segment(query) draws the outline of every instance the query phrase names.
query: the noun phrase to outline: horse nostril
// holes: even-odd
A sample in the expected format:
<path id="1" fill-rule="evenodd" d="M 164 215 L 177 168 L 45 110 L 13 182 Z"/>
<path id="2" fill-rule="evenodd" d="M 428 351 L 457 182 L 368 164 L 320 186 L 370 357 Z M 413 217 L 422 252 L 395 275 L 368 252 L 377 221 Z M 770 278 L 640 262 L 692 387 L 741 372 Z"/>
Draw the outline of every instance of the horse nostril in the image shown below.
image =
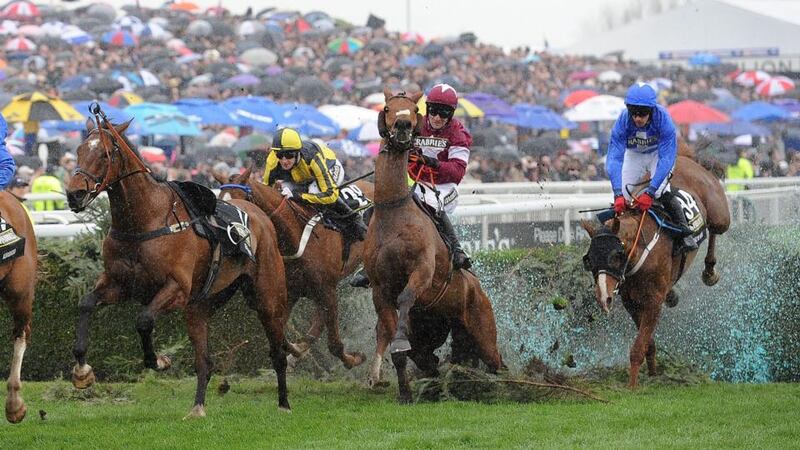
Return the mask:
<path id="1" fill-rule="evenodd" d="M 412 128 L 411 123 L 409 120 L 398 120 L 395 122 L 395 126 L 397 130 L 402 131 L 408 130 Z"/>

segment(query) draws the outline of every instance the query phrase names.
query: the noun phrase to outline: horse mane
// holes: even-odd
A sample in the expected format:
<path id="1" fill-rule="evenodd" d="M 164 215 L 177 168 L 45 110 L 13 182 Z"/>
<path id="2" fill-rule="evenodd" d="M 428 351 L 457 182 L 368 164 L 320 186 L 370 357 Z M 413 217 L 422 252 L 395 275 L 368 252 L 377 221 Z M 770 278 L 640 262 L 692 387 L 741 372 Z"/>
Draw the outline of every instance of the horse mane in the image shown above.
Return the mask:
<path id="1" fill-rule="evenodd" d="M 678 137 L 678 156 L 683 156 L 693 160 L 697 162 L 696 154 L 694 149 L 688 143 L 684 138 Z"/>

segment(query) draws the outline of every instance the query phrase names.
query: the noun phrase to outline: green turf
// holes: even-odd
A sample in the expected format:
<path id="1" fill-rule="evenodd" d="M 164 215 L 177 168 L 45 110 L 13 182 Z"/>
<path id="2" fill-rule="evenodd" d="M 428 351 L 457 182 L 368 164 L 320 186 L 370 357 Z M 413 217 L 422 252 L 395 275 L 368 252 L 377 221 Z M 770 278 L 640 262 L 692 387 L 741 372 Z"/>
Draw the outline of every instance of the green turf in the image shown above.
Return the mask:
<path id="1" fill-rule="evenodd" d="M 292 378 L 289 384 L 293 414 L 278 412 L 275 383 L 267 379 L 233 380 L 230 392 L 222 397 L 215 390 L 220 378 L 213 377 L 207 401 L 208 418 L 182 421 L 192 404 L 194 379 L 176 381 L 149 377 L 137 384 L 98 384 L 90 395 L 72 390 L 68 382 L 25 382 L 24 393 L 29 408 L 28 417 L 20 425 L 0 424 L 0 449 L 54 448 L 167 448 L 171 449 L 240 448 L 531 448 L 535 447 L 662 448 L 798 448 L 800 435 L 796 412 L 800 409 L 800 384 L 737 385 L 721 383 L 707 383 L 690 386 L 646 386 L 635 392 L 617 387 L 594 389 L 611 404 L 575 400 L 533 404 L 482 404 L 467 402 L 422 403 L 409 406 L 396 405 L 394 385 L 375 393 L 361 385 L 343 382 L 325 383 Z M 38 410 L 46 411 L 46 419 L 41 421 Z"/>

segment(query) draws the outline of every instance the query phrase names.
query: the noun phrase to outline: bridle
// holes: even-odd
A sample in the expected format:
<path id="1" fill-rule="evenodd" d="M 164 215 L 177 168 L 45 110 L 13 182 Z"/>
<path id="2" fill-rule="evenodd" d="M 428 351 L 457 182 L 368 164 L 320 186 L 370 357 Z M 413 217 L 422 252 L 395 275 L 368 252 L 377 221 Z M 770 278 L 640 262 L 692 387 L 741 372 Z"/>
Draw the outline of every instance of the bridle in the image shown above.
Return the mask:
<path id="1" fill-rule="evenodd" d="M 407 144 L 397 142 L 397 131 L 394 126 L 390 129 L 386 123 L 386 115 L 389 111 L 389 104 L 392 100 L 399 99 L 406 99 L 413 103 L 413 101 L 407 96 L 405 92 L 401 92 L 394 95 L 387 100 L 383 110 L 379 115 L 379 120 L 382 121 L 383 127 L 379 126 L 380 136 L 384 139 L 385 143 L 379 152 L 385 152 L 391 149 L 399 151 L 404 151 L 412 149 L 414 138 L 414 132 L 412 129 L 412 137 Z M 414 105 L 413 114 L 409 110 L 409 114 L 416 115 L 416 105 Z"/>
<path id="2" fill-rule="evenodd" d="M 111 190 L 113 186 L 129 176 L 139 173 L 150 173 L 150 169 L 138 158 L 127 143 L 108 120 L 106 116 L 97 103 L 93 103 L 89 108 L 91 113 L 95 115 L 96 127 L 89 133 L 89 137 L 98 132 L 101 145 L 108 161 L 106 171 L 102 176 L 95 175 L 76 165 L 72 176 L 82 175 L 87 181 L 87 188 L 93 181 L 94 187 L 88 191 L 89 199 L 83 207 L 88 206 L 102 191 Z M 136 163 L 133 170 L 120 175 L 114 163 L 114 155 L 119 152 L 128 153 Z"/>

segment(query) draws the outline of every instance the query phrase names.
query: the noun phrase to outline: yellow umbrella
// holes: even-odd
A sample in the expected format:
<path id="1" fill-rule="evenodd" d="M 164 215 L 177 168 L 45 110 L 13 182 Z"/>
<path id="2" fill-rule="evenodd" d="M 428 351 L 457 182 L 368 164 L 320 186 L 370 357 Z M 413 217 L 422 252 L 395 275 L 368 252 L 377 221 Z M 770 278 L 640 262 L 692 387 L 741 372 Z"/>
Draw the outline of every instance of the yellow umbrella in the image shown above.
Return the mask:
<path id="1" fill-rule="evenodd" d="M 124 91 L 118 91 L 109 98 L 108 103 L 113 106 L 121 109 L 133 105 L 143 103 L 144 99 L 140 96 L 132 92 Z"/>
<path id="2" fill-rule="evenodd" d="M 484 116 L 484 112 L 473 103 L 468 100 L 463 98 L 458 98 L 458 106 L 455 111 L 455 116 L 462 117 L 479 118 Z M 426 114 L 426 96 L 422 96 L 418 102 L 419 112 L 424 115 Z"/>
<path id="3" fill-rule="evenodd" d="M 40 92 L 36 91 L 35 92 L 16 96 L 2 109 L 2 114 L 8 122 L 39 122 L 48 120 L 63 121 L 84 121 L 85 117 L 76 110 L 68 103 L 55 97 L 51 97 Z"/>

